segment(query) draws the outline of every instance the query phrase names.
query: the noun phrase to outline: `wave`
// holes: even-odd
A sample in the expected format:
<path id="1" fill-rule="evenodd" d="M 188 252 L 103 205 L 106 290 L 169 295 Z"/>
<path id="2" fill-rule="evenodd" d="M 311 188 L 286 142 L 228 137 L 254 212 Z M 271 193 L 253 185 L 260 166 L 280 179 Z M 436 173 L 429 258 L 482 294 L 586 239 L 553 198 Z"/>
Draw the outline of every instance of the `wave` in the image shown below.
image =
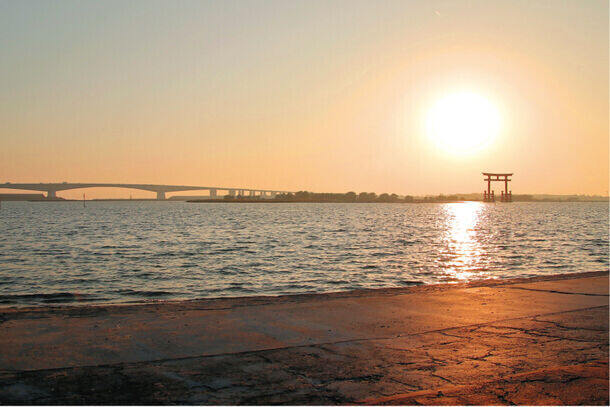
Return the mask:
<path id="1" fill-rule="evenodd" d="M 57 292 L 55 293 L 18 294 L 8 295 L 0 295 L 0 303 L 3 304 L 36 303 L 46 304 L 51 303 L 67 303 L 85 301 L 89 302 L 92 301 L 105 301 L 106 298 L 93 295 L 68 292 Z"/>
<path id="2" fill-rule="evenodd" d="M 149 298 L 161 297 L 176 296 L 183 293 L 170 291 L 154 290 L 149 291 L 145 290 L 137 290 L 125 289 L 116 291 L 117 294 L 128 296 L 133 296 Z"/>

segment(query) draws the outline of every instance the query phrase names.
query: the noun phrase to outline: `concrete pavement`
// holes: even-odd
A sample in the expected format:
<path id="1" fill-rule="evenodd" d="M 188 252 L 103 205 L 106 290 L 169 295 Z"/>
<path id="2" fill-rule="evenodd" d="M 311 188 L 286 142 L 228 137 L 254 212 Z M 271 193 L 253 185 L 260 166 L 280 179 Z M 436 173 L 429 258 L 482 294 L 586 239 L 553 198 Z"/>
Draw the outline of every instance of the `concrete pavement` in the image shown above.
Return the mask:
<path id="1" fill-rule="evenodd" d="M 608 273 L 585 273 L 520 280 L 510 280 L 312 295 L 223 299 L 119 305 L 0 309 L 0 402 L 18 404 L 272 404 L 447 404 L 608 404 Z M 496 399 L 482 397 L 491 392 Z M 583 391 L 565 390 L 576 386 Z"/>

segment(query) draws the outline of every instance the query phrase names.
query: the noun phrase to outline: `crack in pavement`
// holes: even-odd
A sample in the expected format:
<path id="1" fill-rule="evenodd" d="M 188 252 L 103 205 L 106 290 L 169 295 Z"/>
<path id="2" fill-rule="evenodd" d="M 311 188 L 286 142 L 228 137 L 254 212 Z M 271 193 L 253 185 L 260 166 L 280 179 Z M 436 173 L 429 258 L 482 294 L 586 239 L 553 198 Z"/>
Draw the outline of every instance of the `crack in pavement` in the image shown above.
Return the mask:
<path id="1" fill-rule="evenodd" d="M 497 326 L 503 328 L 509 328 L 514 329 L 525 334 L 534 336 L 550 338 L 553 338 L 557 340 L 564 340 L 578 342 L 590 343 L 590 340 L 583 339 L 571 338 L 543 333 L 535 330 L 536 329 L 529 329 L 516 327 L 501 326 Z M 576 330 L 578 328 L 573 328 Z"/>
<path id="2" fill-rule="evenodd" d="M 451 384 L 454 384 L 454 382 L 449 379 L 446 378 L 440 375 L 433 373 L 429 374 L 433 377 L 439 378 L 440 379 Z"/>
<path id="3" fill-rule="evenodd" d="M 573 295 L 594 296 L 605 297 L 609 297 L 609 294 L 584 293 L 576 292 L 568 292 L 556 290 L 544 289 L 539 289 L 522 287 L 510 286 L 507 285 L 506 288 L 530 291 L 543 292 L 562 294 Z"/>
<path id="4" fill-rule="evenodd" d="M 539 322 L 547 323 L 551 324 L 560 329 L 569 330 L 585 330 L 597 332 L 606 332 L 606 329 L 601 329 L 582 327 L 571 327 L 563 325 L 558 322 L 554 321 L 539 319 L 539 317 L 534 317 L 533 320 Z"/>

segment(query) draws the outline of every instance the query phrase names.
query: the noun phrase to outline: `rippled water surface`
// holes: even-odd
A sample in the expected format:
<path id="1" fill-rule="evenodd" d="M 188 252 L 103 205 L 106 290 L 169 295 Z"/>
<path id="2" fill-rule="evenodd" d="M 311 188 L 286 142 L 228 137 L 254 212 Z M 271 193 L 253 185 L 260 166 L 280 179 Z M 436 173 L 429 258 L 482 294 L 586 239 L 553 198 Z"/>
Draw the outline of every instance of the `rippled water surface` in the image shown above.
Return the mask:
<path id="1" fill-rule="evenodd" d="M 152 299 L 171 299 L 335 291 L 366 288 L 391 287 L 492 278 L 504 278 L 575 272 L 608 270 L 608 203 L 528 203 L 494 204 L 468 203 L 432 204 L 243 204 L 160 202 L 88 202 L 86 209 L 78 202 L 3 202 L 0 211 L 0 304 L 17 305 L 103 301 L 118 302 Z"/>

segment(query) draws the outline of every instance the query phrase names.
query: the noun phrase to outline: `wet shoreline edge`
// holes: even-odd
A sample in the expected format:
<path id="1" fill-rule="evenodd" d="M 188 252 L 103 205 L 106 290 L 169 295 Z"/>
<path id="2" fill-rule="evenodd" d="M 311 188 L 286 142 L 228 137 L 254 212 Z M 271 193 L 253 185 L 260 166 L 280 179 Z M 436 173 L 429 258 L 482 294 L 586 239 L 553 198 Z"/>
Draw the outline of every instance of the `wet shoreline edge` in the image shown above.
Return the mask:
<path id="1" fill-rule="evenodd" d="M 229 308 L 287 303 L 305 302 L 346 298 L 361 298 L 379 296 L 390 296 L 417 293 L 435 292 L 475 287 L 491 287 L 527 283 L 577 279 L 610 275 L 608 271 L 589 271 L 528 277 L 489 279 L 478 280 L 467 282 L 455 282 L 417 285 L 401 287 L 376 288 L 317 293 L 242 296 L 189 299 L 156 299 L 127 302 L 115 302 L 55 304 L 35 305 L 6 305 L 0 304 L 0 319 L 4 315 L 39 313 L 46 314 L 64 313 L 69 314 L 85 312 L 95 314 L 96 309 L 101 313 L 110 312 L 114 310 L 119 311 L 157 310 L 161 308 L 175 310 L 207 309 L 211 310 Z"/>

